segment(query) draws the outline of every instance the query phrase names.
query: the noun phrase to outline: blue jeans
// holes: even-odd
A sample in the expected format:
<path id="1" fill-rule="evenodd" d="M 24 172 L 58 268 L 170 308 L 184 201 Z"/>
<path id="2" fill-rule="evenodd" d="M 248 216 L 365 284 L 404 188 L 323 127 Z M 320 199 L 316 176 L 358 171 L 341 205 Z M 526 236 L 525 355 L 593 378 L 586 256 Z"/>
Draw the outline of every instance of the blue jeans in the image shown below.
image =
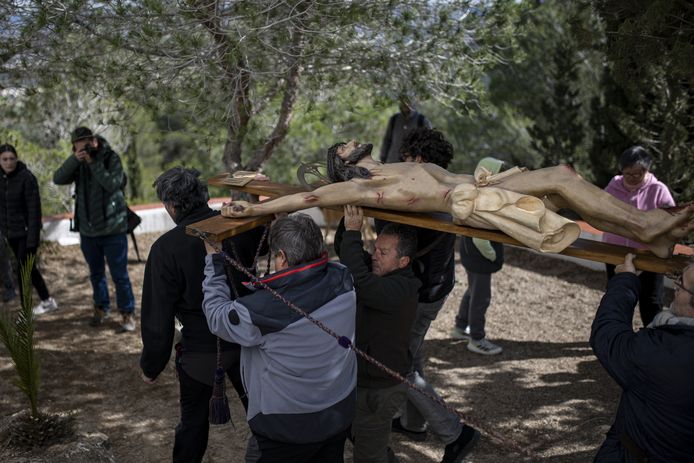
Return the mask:
<path id="1" fill-rule="evenodd" d="M 428 422 L 428 429 L 446 445 L 455 441 L 462 431 L 462 423 L 456 414 L 449 411 L 430 399 L 415 391 L 407 388 L 407 403 L 399 420 L 404 428 L 416 430 Z M 420 388 L 426 390 L 430 395 L 438 396 L 438 394 L 423 376 L 424 355 L 421 348 L 430 325 L 435 319 L 445 303 L 446 297 L 436 301 L 427 303 L 423 302 L 418 303 L 416 317 L 411 330 L 409 350 L 413 358 L 413 368 L 406 378 Z"/>
<path id="2" fill-rule="evenodd" d="M 103 311 L 108 312 L 110 305 L 109 292 L 105 272 L 105 260 L 108 264 L 109 270 L 116 289 L 117 306 L 120 312 L 124 314 L 134 313 L 134 298 L 127 268 L 127 257 L 128 247 L 126 233 L 112 235 L 93 237 L 81 235 L 81 249 L 90 270 L 90 279 L 93 290 L 93 302 L 96 307 L 100 307 Z"/>

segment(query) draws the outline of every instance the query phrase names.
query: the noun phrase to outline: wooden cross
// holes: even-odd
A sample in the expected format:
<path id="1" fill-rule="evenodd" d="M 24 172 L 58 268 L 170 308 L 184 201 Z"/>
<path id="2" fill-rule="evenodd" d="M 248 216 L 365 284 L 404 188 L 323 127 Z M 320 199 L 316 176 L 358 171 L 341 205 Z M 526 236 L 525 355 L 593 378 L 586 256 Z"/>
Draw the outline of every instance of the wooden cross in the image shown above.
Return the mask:
<path id="1" fill-rule="evenodd" d="M 634 262 L 637 269 L 659 273 L 680 273 L 687 265 L 694 251 L 689 254 L 676 254 L 667 259 L 660 258 L 646 250 L 625 247 L 579 238 L 570 246 L 565 249 L 561 254 L 593 261 L 617 265 L 623 263 L 625 254 L 632 252 L 637 256 Z M 450 221 L 445 221 L 420 214 L 369 208 L 363 208 L 364 215 L 384 220 L 466 236 L 480 238 L 520 247 L 527 247 L 518 241 L 499 231 L 474 228 L 455 224 Z M 272 221 L 274 217 L 270 215 L 237 219 L 228 218 L 219 215 L 187 226 L 187 234 L 206 236 L 216 241 L 221 241 Z M 272 198 L 305 191 L 300 187 L 259 180 L 243 181 L 229 179 L 228 174 L 221 174 L 207 180 L 209 185 L 224 187 L 260 196 Z M 693 250 L 686 247 L 678 246 L 678 250 Z"/>

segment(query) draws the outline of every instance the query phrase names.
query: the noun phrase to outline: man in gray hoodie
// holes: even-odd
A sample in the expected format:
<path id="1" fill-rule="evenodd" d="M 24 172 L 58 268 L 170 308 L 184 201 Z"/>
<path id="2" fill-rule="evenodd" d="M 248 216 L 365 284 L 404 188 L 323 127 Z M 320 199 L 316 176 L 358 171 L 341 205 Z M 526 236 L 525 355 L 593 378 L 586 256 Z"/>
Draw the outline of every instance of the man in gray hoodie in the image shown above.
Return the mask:
<path id="1" fill-rule="evenodd" d="M 350 273 L 342 264 L 328 262 L 320 229 L 305 213 L 278 218 L 273 224 L 269 235 L 270 249 L 276 271 L 252 286 L 253 294 L 233 300 L 226 280 L 222 256 L 209 246 L 206 259 L 203 307 L 211 332 L 223 339 L 241 345 L 241 371 L 248 398 L 247 420 L 259 447 L 262 462 L 342 462 L 345 440 L 355 413 L 357 365 L 354 352 L 339 346 L 336 340 L 276 297 L 280 295 L 342 336 L 354 343 L 356 296 Z"/>

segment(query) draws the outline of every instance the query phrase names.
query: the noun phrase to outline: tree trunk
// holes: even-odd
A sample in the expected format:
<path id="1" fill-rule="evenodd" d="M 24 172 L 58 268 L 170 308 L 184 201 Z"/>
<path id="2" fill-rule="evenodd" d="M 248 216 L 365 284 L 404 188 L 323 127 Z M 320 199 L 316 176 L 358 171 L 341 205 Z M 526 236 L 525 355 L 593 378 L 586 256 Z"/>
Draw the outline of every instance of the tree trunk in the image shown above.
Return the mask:
<path id="1" fill-rule="evenodd" d="M 301 70 L 301 53 L 302 33 L 296 30 L 291 49 L 293 59 L 287 72 L 284 94 L 277 122 L 272 132 L 264 144 L 254 152 L 252 157 L 249 162 L 245 165 L 244 170 L 250 170 L 255 171 L 259 169 L 266 160 L 270 158 L 276 146 L 284 139 L 288 132 L 293 112 L 293 107 L 296 101 L 298 93 Z"/>
<path id="2" fill-rule="evenodd" d="M 216 53 L 229 85 L 229 94 L 231 98 L 230 110 L 231 114 L 227 127 L 227 135 L 223 155 L 223 162 L 227 170 L 231 172 L 240 169 L 243 144 L 250 120 L 252 108 L 249 96 L 250 90 L 251 78 L 245 58 L 239 53 L 236 45 L 222 28 L 219 21 L 217 0 L 207 2 L 199 0 L 195 2 L 198 18 L 217 44 Z"/>
<path id="3" fill-rule="evenodd" d="M 245 66 L 245 62 L 240 59 L 237 68 L 238 74 L 230 81 L 234 87 L 232 91 L 231 116 L 228 122 L 227 129 L 227 135 L 223 155 L 223 162 L 226 168 L 230 173 L 241 169 L 243 143 L 247 132 L 252 110 L 249 94 L 250 82 L 250 74 Z"/>

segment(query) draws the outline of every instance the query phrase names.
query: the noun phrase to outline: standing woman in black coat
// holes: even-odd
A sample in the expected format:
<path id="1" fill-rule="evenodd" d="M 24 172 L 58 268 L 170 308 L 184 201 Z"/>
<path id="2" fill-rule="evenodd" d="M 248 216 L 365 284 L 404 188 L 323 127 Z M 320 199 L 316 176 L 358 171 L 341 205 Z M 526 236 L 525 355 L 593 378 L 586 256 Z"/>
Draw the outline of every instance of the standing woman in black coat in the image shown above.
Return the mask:
<path id="1" fill-rule="evenodd" d="M 5 235 L 12 250 L 19 264 L 19 287 L 22 291 L 21 270 L 31 255 L 35 255 L 39 246 L 40 232 L 42 227 L 41 218 L 41 204 L 37 180 L 25 164 L 18 160 L 16 149 L 10 144 L 0 145 L 0 212 L 0 232 Z M 58 309 L 57 303 L 50 295 L 43 279 L 34 261 L 31 273 L 31 280 L 41 299 L 41 303 L 33 309 L 35 316 Z"/>

